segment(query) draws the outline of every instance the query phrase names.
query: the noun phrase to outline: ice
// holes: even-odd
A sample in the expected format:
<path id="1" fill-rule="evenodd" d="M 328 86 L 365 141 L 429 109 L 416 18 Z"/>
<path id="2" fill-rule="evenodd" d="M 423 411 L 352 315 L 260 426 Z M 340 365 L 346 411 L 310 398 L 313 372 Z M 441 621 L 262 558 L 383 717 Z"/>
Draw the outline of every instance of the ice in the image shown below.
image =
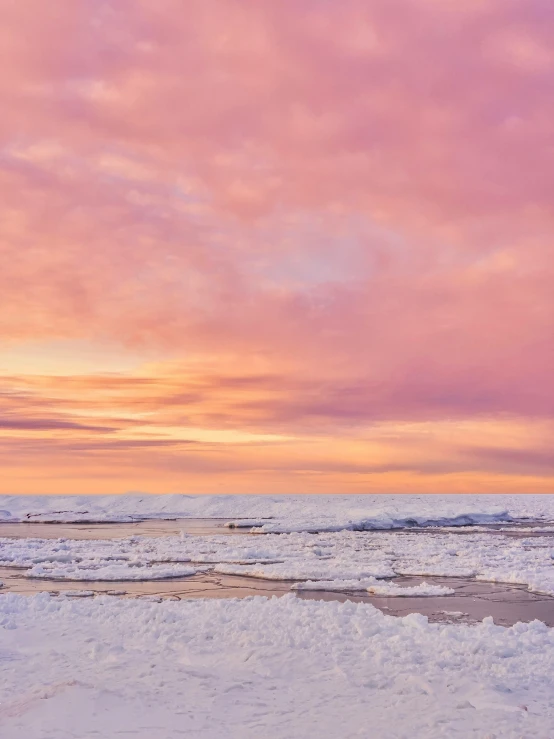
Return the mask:
<path id="1" fill-rule="evenodd" d="M 85 568 L 79 565 L 62 568 L 50 566 L 36 565 L 26 572 L 26 576 L 30 578 L 65 579 L 79 581 L 119 581 L 128 580 L 132 581 L 151 580 L 186 577 L 194 575 L 199 572 L 205 568 L 197 568 L 177 566 L 140 566 L 130 567 L 126 565 L 111 565 Z"/>
<path id="2" fill-rule="evenodd" d="M 391 577 L 395 574 L 391 567 L 377 563 L 372 567 L 361 567 L 354 564 L 342 563 L 333 564 L 325 561 L 320 567 L 308 562 L 292 562 L 288 561 L 283 563 L 264 565 L 247 565 L 219 564 L 214 567 L 215 571 L 222 574 L 239 575 L 271 580 L 301 580 L 330 578 L 346 580 L 356 578 L 382 578 Z"/>
<path id="3" fill-rule="evenodd" d="M 459 514 L 453 511 L 438 517 L 435 512 L 429 510 L 422 514 L 411 513 L 401 516 L 394 516 L 376 511 L 369 515 L 363 515 L 347 519 L 339 515 L 322 515 L 308 519 L 300 518 L 291 519 L 280 522 L 270 522 L 251 529 L 251 533 L 281 533 L 304 532 L 316 533 L 326 531 L 334 532 L 343 530 L 362 531 L 398 529 L 413 527 L 464 526 L 482 523 L 496 523 L 500 521 L 509 521 L 511 517 L 507 510 L 499 509 L 493 512 L 471 513 Z"/>
<path id="4" fill-rule="evenodd" d="M 236 520 L 228 521 L 225 523 L 225 527 L 230 528 L 247 528 L 249 529 L 262 527 L 266 522 L 262 519 L 240 519 Z"/>
<path id="5" fill-rule="evenodd" d="M 535 528 L 519 537 L 489 534 L 484 526 L 467 534 L 453 533 L 470 520 L 487 523 L 525 516 L 554 521 L 553 496 L 480 498 L 345 496 L 249 496 L 122 496 L 89 498 L 0 500 L 5 519 L 128 520 L 145 517 L 218 516 L 245 527 L 290 532 L 255 536 L 191 535 L 96 540 L 0 539 L 0 566 L 22 568 L 26 576 L 70 581 L 156 579 L 216 571 L 274 580 L 294 580 L 291 593 L 281 598 L 203 599 L 172 602 L 155 595 L 138 600 L 119 598 L 125 591 L 92 597 L 92 591 L 72 589 L 58 597 L 13 595 L 6 587 L 0 597 L 0 737 L 8 739 L 133 736 L 137 739 L 191 737 L 241 739 L 312 739 L 374 736 L 401 739 L 554 737 L 554 631 L 538 621 L 503 629 L 488 619 L 477 625 L 464 624 L 461 610 L 449 613 L 455 624 L 432 624 L 420 613 L 401 618 L 388 617 L 368 604 L 306 601 L 296 594 L 306 590 L 359 591 L 387 597 L 446 596 L 454 591 L 425 581 L 410 588 L 394 580 L 397 575 L 469 576 L 493 581 L 519 583 L 536 592 L 554 595 L 554 539 Z M 438 521 L 457 526 L 450 531 L 432 528 Z M 414 525 L 426 526 L 424 534 L 409 530 Z"/>
<path id="6" fill-rule="evenodd" d="M 0 496 L 0 521 L 86 522 L 127 521 L 162 518 L 224 518 L 235 524 L 248 527 L 260 525 L 266 531 L 320 531 L 324 530 L 393 528 L 417 525 L 461 525 L 498 522 L 524 517 L 554 520 L 553 495 L 458 495 L 454 496 L 424 495 L 154 495 L 127 494 L 123 495 L 59 496 Z"/>
<path id="7" fill-rule="evenodd" d="M 455 591 L 451 588 L 435 585 L 430 585 L 424 582 L 415 586 L 400 586 L 394 583 L 379 582 L 376 578 L 355 580 L 308 581 L 297 583 L 291 586 L 291 590 L 302 591 L 365 591 L 373 595 L 405 597 L 412 596 L 440 596 L 453 594 Z"/>
<path id="8" fill-rule="evenodd" d="M 60 593 L 60 597 L 71 597 L 75 598 L 76 597 L 83 598 L 90 597 L 94 596 L 94 591 L 88 590 L 67 590 Z"/>
<path id="9" fill-rule="evenodd" d="M 549 536 L 509 537 L 484 533 L 459 534 L 434 531 L 422 533 L 409 532 L 355 532 L 344 530 L 317 534 L 303 532 L 272 536 L 242 537 L 185 535 L 153 538 L 138 536 L 126 539 L 100 540 L 0 539 L 0 566 L 26 568 L 26 575 L 30 577 L 76 580 L 137 580 L 187 576 L 210 569 L 220 573 L 247 576 L 271 580 L 304 580 L 319 581 L 360 580 L 366 578 L 389 579 L 400 575 L 430 577 L 475 577 L 482 580 L 525 584 L 531 591 L 554 595 L 554 540 Z"/>
<path id="10" fill-rule="evenodd" d="M 468 615 L 467 613 L 460 611 L 448 611 L 444 610 L 443 613 L 454 618 L 460 618 Z"/>

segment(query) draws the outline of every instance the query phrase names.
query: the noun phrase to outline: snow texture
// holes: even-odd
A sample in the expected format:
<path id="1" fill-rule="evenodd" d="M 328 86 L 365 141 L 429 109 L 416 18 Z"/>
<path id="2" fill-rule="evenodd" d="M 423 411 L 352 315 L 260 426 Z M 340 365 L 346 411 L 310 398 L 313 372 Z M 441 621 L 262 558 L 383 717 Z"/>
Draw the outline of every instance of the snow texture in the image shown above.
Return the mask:
<path id="1" fill-rule="evenodd" d="M 260 536 L 202 536 L 186 534 L 154 538 L 133 536 L 127 539 L 104 540 L 0 539 L 0 566 L 26 568 L 27 577 L 73 580 L 143 580 L 186 576 L 212 569 L 219 573 L 287 581 L 361 581 L 370 578 L 389 579 L 399 575 L 463 577 L 475 577 L 481 580 L 525 584 L 531 591 L 554 595 L 554 538 L 549 536 L 514 537 L 487 533 L 460 534 L 428 530 L 423 533 L 409 532 L 355 532 L 345 530 L 318 534 L 300 533 Z"/>
<path id="2" fill-rule="evenodd" d="M 267 531 L 288 531 L 392 528 L 410 525 L 461 525 L 487 523 L 524 517 L 552 519 L 554 496 L 544 495 L 497 496 L 491 495 L 281 495 L 148 495 L 128 494 L 124 495 L 60 496 L 0 496 L 0 521 L 88 522 L 129 521 L 144 519 L 201 518 L 226 518 L 238 525 L 261 526 Z"/>
<path id="3" fill-rule="evenodd" d="M 431 624 L 420 613 L 401 618 L 388 617 L 367 603 L 304 601 L 293 592 L 281 598 L 203 599 L 174 602 L 155 597 L 130 600 L 109 595 L 94 597 L 92 591 L 74 589 L 56 598 L 47 595 L 19 596 L 4 590 L 0 596 L 0 738 L 5 739 L 111 739 L 127 735 L 139 739 L 260 739 L 351 739 L 365 737 L 400 739 L 470 738 L 481 739 L 548 739 L 554 735 L 554 630 L 537 621 L 504 629 L 486 618 L 482 624 Z M 23 568 L 26 577 L 87 581 L 187 577 L 207 570 L 276 580 L 293 580 L 292 590 L 366 591 L 383 596 L 448 595 L 449 589 L 424 583 L 408 588 L 394 582 L 395 575 L 459 576 L 525 584 L 531 590 L 554 595 L 554 539 L 546 523 L 554 520 L 554 496 L 405 496 L 243 496 L 112 496 L 61 498 L 1 498 L 2 520 L 121 521 L 148 518 L 219 517 L 254 530 L 290 532 L 255 536 L 189 535 L 102 540 L 0 539 L 0 566 Z M 518 537 L 487 533 L 487 523 L 525 518 L 543 520 L 541 529 L 520 528 Z M 471 533 L 458 534 L 460 524 L 477 523 Z M 408 530 L 414 526 L 428 526 L 423 534 Z M 454 528 L 436 529 L 438 522 Z"/>
<path id="4" fill-rule="evenodd" d="M 278 599 L 212 600 L 148 602 L 109 598 L 54 598 L 44 594 L 28 597 L 9 594 L 0 597 L 0 735 L 5 739 L 114 738 L 118 736 L 202 739 L 301 739 L 383 737 L 388 739 L 489 738 L 553 737 L 554 731 L 554 631 L 537 622 L 506 628 L 493 625 L 491 618 L 476 626 L 429 624 L 425 616 L 389 617 L 367 604 L 302 601 L 291 595 Z"/>

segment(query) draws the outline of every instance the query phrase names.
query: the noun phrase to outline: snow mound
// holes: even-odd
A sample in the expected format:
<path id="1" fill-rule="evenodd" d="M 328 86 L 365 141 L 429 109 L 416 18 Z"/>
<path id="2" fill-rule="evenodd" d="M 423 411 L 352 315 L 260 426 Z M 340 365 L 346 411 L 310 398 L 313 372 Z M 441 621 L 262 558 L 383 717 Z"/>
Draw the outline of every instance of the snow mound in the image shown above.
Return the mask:
<path id="1" fill-rule="evenodd" d="M 362 530 L 401 528 L 413 526 L 471 525 L 503 521 L 524 517 L 554 520 L 554 496 L 424 495 L 172 495 L 127 494 L 123 495 L 57 496 L 0 496 L 0 521 L 87 522 L 125 522 L 147 519 L 212 518 L 228 519 L 231 525 L 260 528 L 266 532 Z"/>
<path id="2" fill-rule="evenodd" d="M 368 604 L 308 602 L 291 595 L 275 599 L 165 601 L 161 603 L 109 598 L 53 598 L 45 594 L 29 597 L 8 594 L 0 597 L 0 652 L 4 669 L 0 734 L 10 739 L 39 739 L 46 736 L 110 737 L 128 734 L 138 739 L 151 739 L 152 735 L 173 739 L 183 735 L 205 739 L 253 739 L 262 735 L 275 739 L 370 736 L 404 739 L 435 739 L 458 736 L 470 739 L 554 736 L 552 697 L 554 686 L 554 632 L 538 622 L 503 629 L 488 619 L 476 626 L 433 624 L 417 613 L 404 618 L 387 617 Z"/>

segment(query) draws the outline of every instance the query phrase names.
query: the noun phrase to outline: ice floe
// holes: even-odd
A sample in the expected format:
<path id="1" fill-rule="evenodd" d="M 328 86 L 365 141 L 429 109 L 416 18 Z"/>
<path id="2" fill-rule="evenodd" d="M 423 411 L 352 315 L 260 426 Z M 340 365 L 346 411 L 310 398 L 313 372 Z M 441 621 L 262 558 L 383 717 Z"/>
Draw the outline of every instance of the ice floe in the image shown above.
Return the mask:
<path id="1" fill-rule="evenodd" d="M 401 586 L 394 583 L 380 582 L 375 578 L 352 580 L 311 581 L 299 582 L 291 586 L 291 590 L 302 591 L 365 591 L 373 595 L 405 597 L 411 596 L 426 597 L 448 595 L 456 592 L 451 588 L 429 584 L 424 582 L 414 586 Z"/>
<path id="2" fill-rule="evenodd" d="M 474 577 L 485 580 L 523 583 L 532 591 L 554 595 L 554 540 L 548 536 L 511 537 L 481 533 L 458 534 L 433 531 L 418 533 L 408 531 L 390 532 L 356 532 L 343 530 L 316 534 L 302 532 L 273 536 L 245 537 L 181 535 L 152 538 L 135 536 L 127 539 L 101 540 L 0 539 L 0 566 L 24 568 L 27 577 L 75 580 L 135 580 L 183 577 L 209 570 L 224 574 L 240 575 L 271 580 L 312 581 L 362 580 L 372 578 L 382 580 L 404 575 L 415 576 Z"/>
<path id="3" fill-rule="evenodd" d="M 170 566 L 109 565 L 103 566 L 98 565 L 92 566 L 75 565 L 63 567 L 45 564 L 33 566 L 25 573 L 27 577 L 32 578 L 54 579 L 84 581 L 142 581 L 188 577 L 205 570 L 205 568 L 195 568 L 176 565 Z"/>

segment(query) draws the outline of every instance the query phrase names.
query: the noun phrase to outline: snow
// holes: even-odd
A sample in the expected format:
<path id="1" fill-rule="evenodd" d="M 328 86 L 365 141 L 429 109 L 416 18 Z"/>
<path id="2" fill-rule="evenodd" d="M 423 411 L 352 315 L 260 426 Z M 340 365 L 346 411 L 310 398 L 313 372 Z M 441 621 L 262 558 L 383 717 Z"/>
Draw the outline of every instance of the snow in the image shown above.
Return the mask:
<path id="1" fill-rule="evenodd" d="M 193 568 L 174 565 L 161 567 L 157 566 L 139 566 L 131 567 L 127 565 L 112 565 L 92 567 L 84 567 L 77 565 L 63 568 L 46 565 L 35 565 L 25 573 L 28 578 L 40 578 L 83 581 L 121 581 L 125 580 L 134 581 L 146 581 L 162 579 L 188 577 L 205 570 L 202 568 Z"/>
<path id="2" fill-rule="evenodd" d="M 199 518 L 224 518 L 239 525 L 241 519 L 249 525 L 262 525 L 266 531 L 320 530 L 392 528 L 408 525 L 458 525 L 486 523 L 524 517 L 539 519 L 554 520 L 554 495 L 443 495 L 179 495 L 126 494 L 122 495 L 56 496 L 0 496 L 0 521 L 86 522 L 129 521 L 144 519 Z"/>
<path id="3" fill-rule="evenodd" d="M 537 621 L 503 629 L 488 619 L 477 625 L 464 624 L 462 611 L 445 612 L 456 624 L 430 624 L 423 614 L 391 618 L 367 603 L 305 601 L 296 595 L 311 590 L 367 592 L 385 597 L 448 596 L 453 590 L 434 584 L 403 585 L 395 580 L 398 575 L 463 577 L 523 584 L 531 591 L 554 595 L 554 542 L 548 522 L 554 521 L 554 496 L 127 496 L 0 497 L 0 518 L 6 521 L 131 521 L 143 518 L 218 517 L 259 535 L 132 536 L 125 539 L 82 539 L 0 538 L 0 564 L 30 578 L 76 581 L 76 588 L 60 594 L 16 595 L 4 588 L 0 597 L 0 734 L 3 739 L 108 739 L 128 735 L 138 739 L 191 737 L 201 739 L 302 739 L 380 737 L 396 739 L 553 737 L 554 733 L 554 630 Z M 129 600 L 115 582 L 192 576 L 205 571 L 289 582 L 292 592 L 280 598 L 162 600 L 157 594 Z M 542 520 L 542 526 L 518 528 L 518 537 L 487 533 L 487 524 L 525 518 Z M 106 596 L 77 588 L 77 584 L 95 580 L 115 581 Z M 475 523 L 470 533 L 459 534 L 461 524 Z"/>
<path id="4" fill-rule="evenodd" d="M 477 532 L 464 534 L 427 530 L 423 533 L 407 531 L 373 532 L 342 531 L 316 534 L 302 533 L 260 536 L 190 535 L 102 540 L 20 539 L 0 538 L 0 566 L 24 568 L 26 577 L 74 580 L 139 580 L 189 576 L 209 570 L 224 574 L 285 581 L 359 581 L 370 578 L 389 579 L 400 575 L 430 577 L 468 577 L 492 581 L 525 584 L 531 591 L 554 595 L 554 539 L 548 536 L 516 537 Z"/>
<path id="5" fill-rule="evenodd" d="M 238 520 L 228 521 L 225 523 L 225 527 L 230 528 L 245 528 L 249 529 L 262 527 L 266 521 L 263 519 L 236 519 Z"/>
<path id="6" fill-rule="evenodd" d="M 546 739 L 554 734 L 554 631 L 537 622 L 502 628 L 487 619 L 475 626 L 430 624 L 423 615 L 390 618 L 368 604 L 303 601 L 291 595 L 279 599 L 203 600 L 151 602 L 110 598 L 54 598 L 44 594 L 29 597 L 7 594 L 0 597 L 0 735 L 6 739 L 112 738 L 127 735 L 140 739 L 188 737 L 192 739 L 257 739 L 262 735 L 275 739 L 381 737 L 396 739 L 433 739 L 441 737 L 516 739 L 523 736 Z"/>
<path id="7" fill-rule="evenodd" d="M 410 596 L 439 596 L 452 594 L 456 591 L 451 588 L 428 584 L 424 582 L 415 586 L 400 586 L 394 583 L 387 583 L 379 582 L 374 578 L 355 580 L 308 581 L 296 583 L 291 586 L 291 590 L 302 591 L 365 591 L 373 595 L 405 597 Z"/>

